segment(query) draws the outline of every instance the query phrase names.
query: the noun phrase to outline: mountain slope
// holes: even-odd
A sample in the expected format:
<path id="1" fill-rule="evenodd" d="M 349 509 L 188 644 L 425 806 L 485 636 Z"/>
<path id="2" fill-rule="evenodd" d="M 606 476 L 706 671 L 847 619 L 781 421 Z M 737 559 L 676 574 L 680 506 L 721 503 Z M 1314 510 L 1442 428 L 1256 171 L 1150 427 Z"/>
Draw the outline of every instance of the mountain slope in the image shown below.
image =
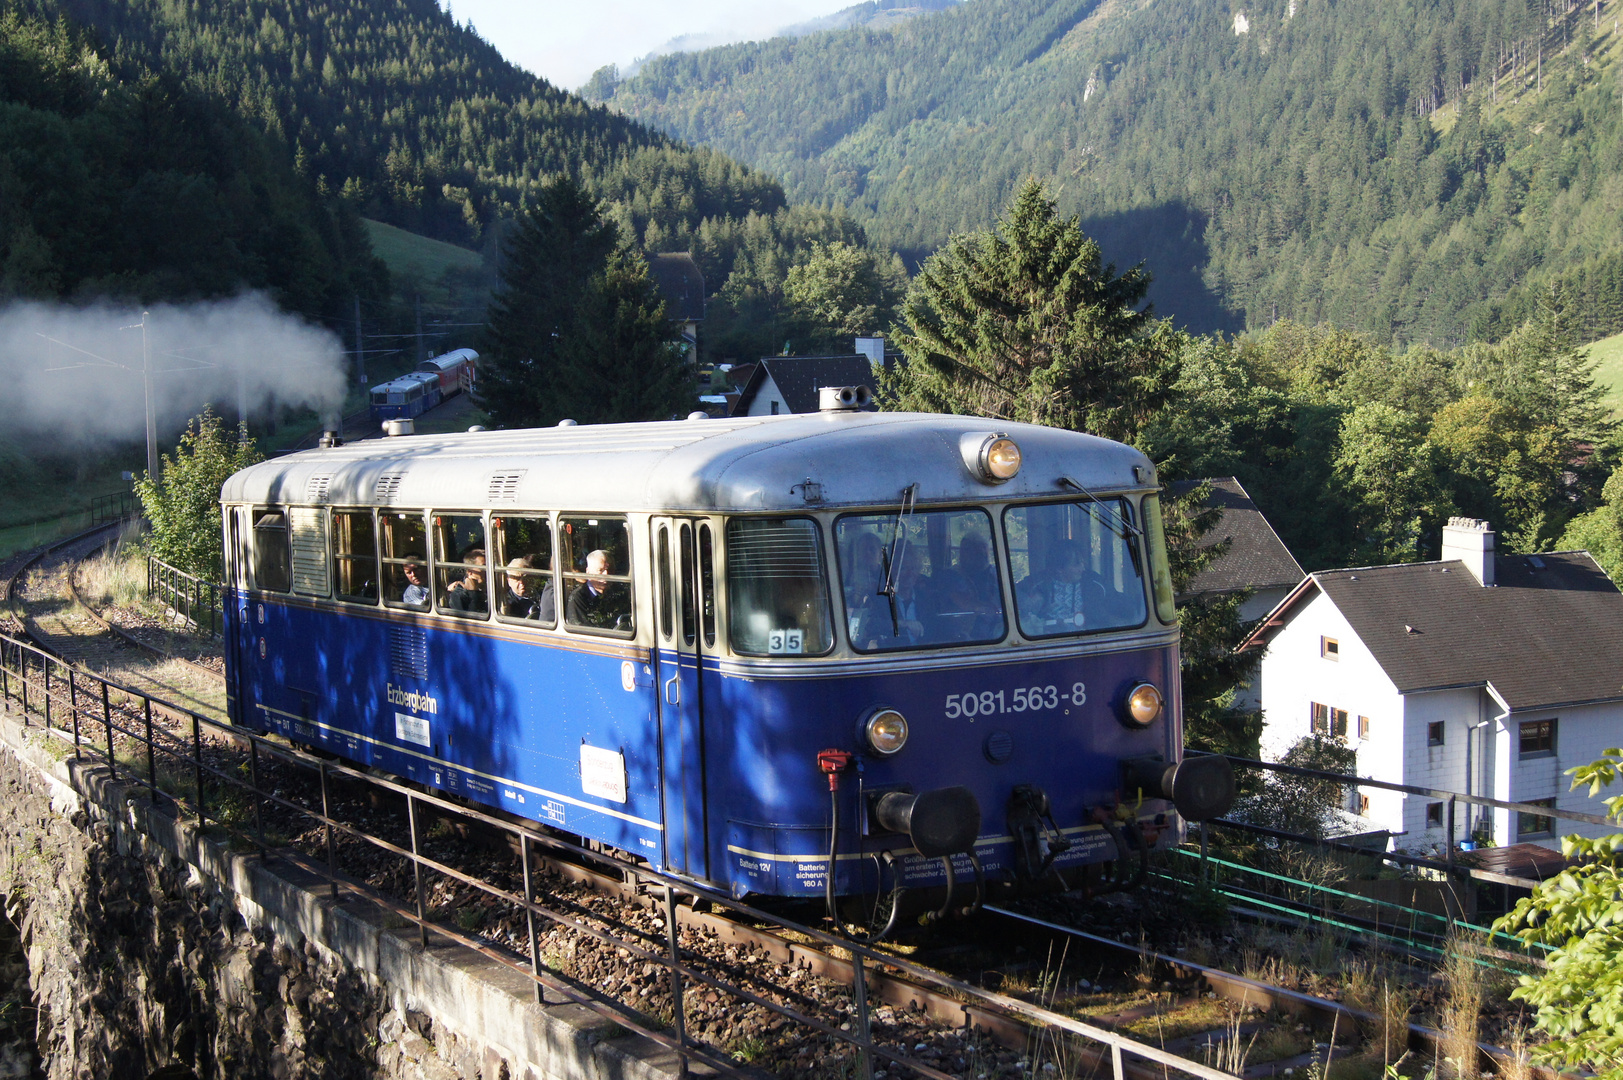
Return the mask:
<path id="1" fill-rule="evenodd" d="M 1027 174 L 1047 178 L 1066 209 L 1082 214 L 1115 262 L 1150 261 L 1158 307 L 1199 328 L 1263 325 L 1278 317 L 1324 320 L 1438 343 L 1496 333 L 1548 279 L 1563 275 L 1591 311 L 1619 307 L 1606 293 L 1623 278 L 1615 256 L 1623 236 L 1619 110 L 1612 82 L 1619 36 L 1610 17 L 1595 27 L 1592 9 L 1509 0 L 1413 0 L 1377 5 L 1275 0 L 1215 5 L 1203 0 L 973 0 L 886 32 L 850 30 L 658 59 L 616 90 L 612 106 L 686 138 L 701 140 L 780 176 L 792 197 L 847 202 L 876 239 L 921 256 L 954 232 L 987 224 Z"/>
<path id="2" fill-rule="evenodd" d="M 189 83 L 223 99 L 287 140 L 301 169 L 325 191 L 345 195 L 368 215 L 442 239 L 472 243 L 490 223 L 512 213 L 543 177 L 562 171 L 577 172 L 598 192 L 623 204 L 640 231 L 655 220 L 668 234 L 681 223 L 691 230 L 705 217 L 737 217 L 780 209 L 785 199 L 779 185 L 708 149 L 684 147 L 667 136 L 588 104 L 509 63 L 469 27 L 459 26 L 431 0 L 47 0 L 23 0 L 48 17 L 61 12 L 96 31 L 117 54 L 183 76 Z"/>

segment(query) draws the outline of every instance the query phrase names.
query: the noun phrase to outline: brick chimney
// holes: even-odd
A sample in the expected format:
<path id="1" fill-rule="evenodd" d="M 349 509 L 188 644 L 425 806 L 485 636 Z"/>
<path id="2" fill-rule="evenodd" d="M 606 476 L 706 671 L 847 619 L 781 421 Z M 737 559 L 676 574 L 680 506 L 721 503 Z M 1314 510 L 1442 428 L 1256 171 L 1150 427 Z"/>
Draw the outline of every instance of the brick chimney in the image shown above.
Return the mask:
<path id="1" fill-rule="evenodd" d="M 1483 586 L 1494 586 L 1495 534 L 1486 520 L 1453 516 L 1443 530 L 1441 561 L 1461 560 Z"/>

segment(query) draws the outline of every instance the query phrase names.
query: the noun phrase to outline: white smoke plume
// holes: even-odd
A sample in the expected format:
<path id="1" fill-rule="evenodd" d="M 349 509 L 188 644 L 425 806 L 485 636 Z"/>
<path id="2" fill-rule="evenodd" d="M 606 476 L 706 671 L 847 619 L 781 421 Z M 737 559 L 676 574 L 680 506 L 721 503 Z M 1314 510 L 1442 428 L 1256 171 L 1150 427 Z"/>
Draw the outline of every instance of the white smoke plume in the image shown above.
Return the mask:
<path id="1" fill-rule="evenodd" d="M 332 332 L 281 311 L 263 294 L 249 294 L 226 300 L 146 307 L 144 335 L 142 308 L 103 303 L 81 306 L 22 301 L 0 307 L 0 371 L 9 390 L 8 428 L 54 435 L 53 441 L 80 445 L 112 440 L 141 440 L 145 433 L 144 355 L 150 359 L 152 391 L 160 436 L 175 431 L 209 402 L 228 423 L 235 423 L 240 405 L 252 412 L 274 404 L 310 407 L 324 417 L 338 412 L 345 395 L 344 346 Z"/>

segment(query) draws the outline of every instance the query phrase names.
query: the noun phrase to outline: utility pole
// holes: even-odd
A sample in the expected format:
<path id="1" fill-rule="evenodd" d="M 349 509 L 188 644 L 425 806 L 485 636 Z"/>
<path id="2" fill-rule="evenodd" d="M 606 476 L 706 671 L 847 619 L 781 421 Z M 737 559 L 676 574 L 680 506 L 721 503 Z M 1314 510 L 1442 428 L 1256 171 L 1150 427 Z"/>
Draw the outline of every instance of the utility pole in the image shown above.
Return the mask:
<path id="1" fill-rule="evenodd" d="M 159 466 L 156 439 L 156 421 L 152 382 L 151 354 L 148 336 L 148 312 L 143 311 L 141 320 L 143 363 L 143 379 L 145 402 L 147 469 L 149 479 L 156 481 L 159 475 Z"/>
<path id="2" fill-rule="evenodd" d="M 360 385 L 365 386 L 368 381 L 365 366 L 360 300 L 358 294 L 354 298 L 354 326 L 355 356 L 357 379 Z"/>
<path id="3" fill-rule="evenodd" d="M 414 298 L 415 308 L 416 334 L 416 364 L 420 365 L 425 360 L 421 312 L 421 297 L 419 292 Z"/>

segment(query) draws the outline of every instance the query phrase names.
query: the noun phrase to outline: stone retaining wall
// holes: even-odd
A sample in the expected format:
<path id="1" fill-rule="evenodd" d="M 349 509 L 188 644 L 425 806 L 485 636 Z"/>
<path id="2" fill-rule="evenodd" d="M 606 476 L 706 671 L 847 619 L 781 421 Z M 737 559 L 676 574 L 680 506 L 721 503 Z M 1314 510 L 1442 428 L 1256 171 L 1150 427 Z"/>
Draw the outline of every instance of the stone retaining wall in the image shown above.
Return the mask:
<path id="1" fill-rule="evenodd" d="M 0 715 L 0 885 L 21 935 L 38 1015 L 35 1040 L 49 1080 L 142 1080 L 165 1066 L 185 1066 L 198 1077 L 438 1080 L 461 1077 L 483 1080 L 671 1080 L 676 1057 L 576 1005 L 536 1005 L 531 981 L 507 968 L 447 944 L 422 951 L 415 930 L 388 929 L 378 909 L 360 902 L 332 903 L 325 882 L 283 862 L 232 853 L 151 805 L 140 791 L 109 782 L 106 769 L 59 758 L 61 747 Z"/>

